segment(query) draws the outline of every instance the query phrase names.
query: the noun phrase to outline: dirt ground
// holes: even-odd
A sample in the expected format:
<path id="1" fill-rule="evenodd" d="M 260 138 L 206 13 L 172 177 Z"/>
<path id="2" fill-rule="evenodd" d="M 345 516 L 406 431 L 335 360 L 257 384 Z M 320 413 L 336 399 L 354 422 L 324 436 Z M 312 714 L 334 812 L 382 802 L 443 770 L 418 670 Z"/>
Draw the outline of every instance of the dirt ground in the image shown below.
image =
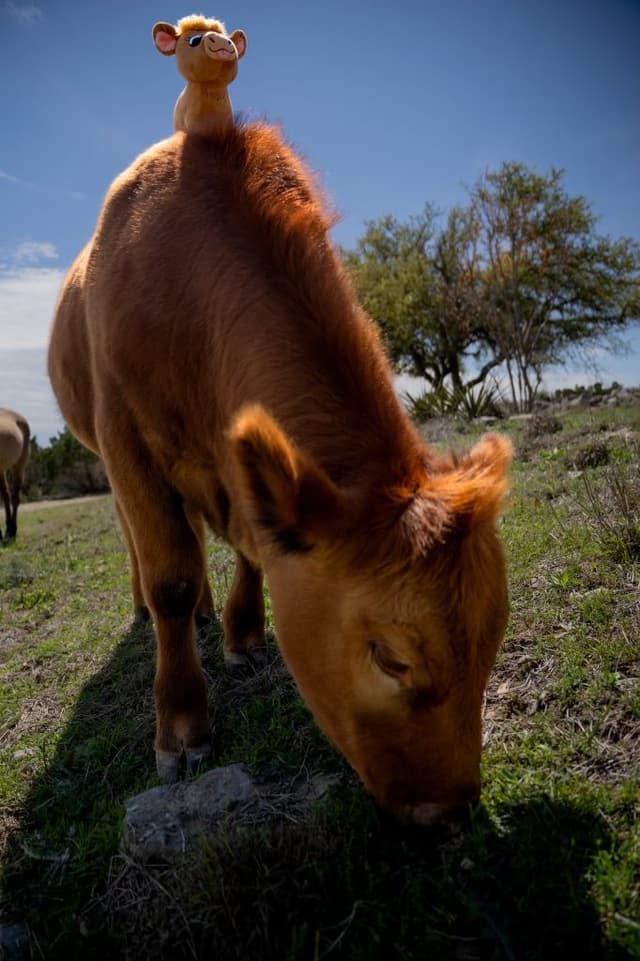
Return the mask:
<path id="1" fill-rule="evenodd" d="M 20 507 L 20 512 L 27 512 L 59 506 L 71 505 L 91 500 L 95 500 L 111 496 L 108 494 L 100 494 L 98 495 L 88 495 L 79 497 L 44 500 L 22 503 Z"/>

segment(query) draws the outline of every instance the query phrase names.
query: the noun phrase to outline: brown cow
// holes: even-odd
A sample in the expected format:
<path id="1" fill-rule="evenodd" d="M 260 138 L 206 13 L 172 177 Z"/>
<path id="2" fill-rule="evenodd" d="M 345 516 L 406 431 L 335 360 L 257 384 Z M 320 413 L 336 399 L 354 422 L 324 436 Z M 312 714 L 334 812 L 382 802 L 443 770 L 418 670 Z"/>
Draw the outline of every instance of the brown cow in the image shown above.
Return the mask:
<path id="1" fill-rule="evenodd" d="M 9 541 L 17 537 L 17 516 L 20 499 L 20 492 L 30 452 L 30 429 L 27 421 L 21 414 L 9 409 L 0 408 L 0 491 L 4 503 L 6 526 L 5 540 Z M 2 541 L 2 533 L 0 529 L 0 541 Z"/>
<path id="2" fill-rule="evenodd" d="M 194 613 L 209 609 L 202 521 L 236 548 L 238 568 L 224 614 L 226 658 L 233 662 L 264 641 L 263 571 L 270 586 L 276 629 L 284 658 L 319 724 L 341 750 L 382 805 L 421 824 L 478 798 L 482 696 L 507 620 L 504 555 L 494 526 L 506 486 L 509 442 L 490 434 L 460 459 L 440 458 L 423 443 L 394 395 L 391 373 L 374 327 L 357 302 L 351 284 L 328 238 L 330 218 L 306 169 L 273 128 L 253 123 L 211 141 L 178 133 L 144 153 L 112 184 L 93 238 L 72 266 L 61 294 L 50 342 L 49 369 L 55 393 L 72 432 L 104 459 L 130 550 L 135 606 L 151 610 L 157 636 L 156 753 L 160 775 L 174 778 L 182 750 L 190 763 L 207 754 L 209 741 L 205 683 L 194 640 Z"/>

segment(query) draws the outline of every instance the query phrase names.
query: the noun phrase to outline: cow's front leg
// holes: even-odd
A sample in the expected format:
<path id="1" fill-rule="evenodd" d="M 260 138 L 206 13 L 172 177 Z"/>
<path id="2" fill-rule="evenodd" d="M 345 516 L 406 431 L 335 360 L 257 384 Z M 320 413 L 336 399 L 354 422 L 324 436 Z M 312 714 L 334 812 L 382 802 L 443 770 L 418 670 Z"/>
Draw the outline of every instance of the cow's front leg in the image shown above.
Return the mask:
<path id="1" fill-rule="evenodd" d="M 177 575 L 169 576 L 167 570 L 143 570 L 143 580 L 154 622 L 157 641 L 157 665 L 154 689 L 156 712 L 156 734 L 155 745 L 158 774 L 165 781 L 176 780 L 181 754 L 185 752 L 188 764 L 191 770 L 210 754 L 206 685 L 196 648 L 194 616 L 201 589 L 202 580 L 196 571 L 190 571 L 185 557 Z"/>
<path id="2" fill-rule="evenodd" d="M 206 683 L 196 646 L 194 614 L 202 597 L 205 577 L 205 560 L 202 545 L 186 517 L 182 500 L 176 492 L 163 482 L 141 449 L 131 447 L 124 457 L 121 444 L 112 457 L 109 449 L 103 449 L 104 459 L 138 573 L 139 591 L 153 619 L 157 642 L 157 661 L 154 688 L 156 712 L 156 735 L 155 744 L 158 773 L 164 781 L 176 780 L 183 751 L 190 769 L 194 767 L 210 752 Z"/>

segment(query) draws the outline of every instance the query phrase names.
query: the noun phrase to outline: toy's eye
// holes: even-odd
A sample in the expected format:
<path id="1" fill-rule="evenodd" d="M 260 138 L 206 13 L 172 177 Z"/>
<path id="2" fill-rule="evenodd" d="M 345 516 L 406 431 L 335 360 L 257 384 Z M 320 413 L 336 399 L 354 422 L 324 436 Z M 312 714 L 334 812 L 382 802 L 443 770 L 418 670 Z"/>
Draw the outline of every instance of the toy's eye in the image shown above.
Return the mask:
<path id="1" fill-rule="evenodd" d="M 190 47 L 197 47 L 201 43 L 202 39 L 202 35 L 196 35 L 189 38 L 187 42 Z"/>

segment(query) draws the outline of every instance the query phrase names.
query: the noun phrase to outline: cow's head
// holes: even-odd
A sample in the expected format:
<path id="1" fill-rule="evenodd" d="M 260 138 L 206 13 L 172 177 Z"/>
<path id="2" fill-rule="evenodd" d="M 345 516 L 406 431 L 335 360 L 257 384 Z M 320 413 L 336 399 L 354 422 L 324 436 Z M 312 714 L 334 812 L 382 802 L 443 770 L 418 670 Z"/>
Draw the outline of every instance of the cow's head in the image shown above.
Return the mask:
<path id="1" fill-rule="evenodd" d="M 506 487 L 505 474 L 511 451 L 508 441 L 497 435 L 487 435 L 465 456 L 447 461 L 424 457 L 419 471 L 387 491 L 340 490 L 311 458 L 293 445 L 270 416 L 259 408 L 250 408 L 237 417 L 231 435 L 245 508 L 268 577 L 280 647 L 300 690 L 322 728 L 351 763 L 380 804 L 405 819 L 425 825 L 477 799 L 480 791 L 481 713 L 484 690 L 507 622 L 507 591 L 503 553 L 495 526 Z"/>

